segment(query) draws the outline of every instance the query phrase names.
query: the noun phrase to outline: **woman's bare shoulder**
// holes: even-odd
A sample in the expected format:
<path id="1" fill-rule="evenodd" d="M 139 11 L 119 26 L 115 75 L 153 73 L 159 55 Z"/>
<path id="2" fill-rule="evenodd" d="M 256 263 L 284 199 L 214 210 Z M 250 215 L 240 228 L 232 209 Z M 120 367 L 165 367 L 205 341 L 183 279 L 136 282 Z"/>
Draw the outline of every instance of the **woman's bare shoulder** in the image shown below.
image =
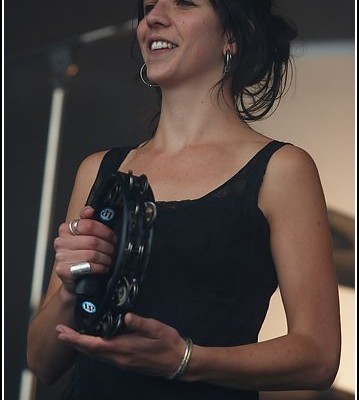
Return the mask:
<path id="1" fill-rule="evenodd" d="M 323 191 L 317 166 L 312 157 L 307 151 L 294 145 L 285 145 L 275 152 L 269 161 L 262 185 L 260 196 L 260 206 L 268 217 L 278 212 L 284 214 L 286 209 L 291 214 L 295 208 L 303 210 L 315 203 L 321 205 L 323 209 L 325 205 Z"/>
<path id="2" fill-rule="evenodd" d="M 104 156 L 107 152 L 109 150 L 102 150 L 104 151 L 99 151 L 91 154 L 85 157 L 81 162 L 79 167 L 79 171 L 90 172 L 97 171 L 102 160 Z"/>
<path id="3" fill-rule="evenodd" d="M 317 169 L 316 164 L 313 158 L 307 151 L 302 148 L 295 145 L 290 144 L 286 144 L 274 153 L 268 165 L 268 174 L 274 177 L 283 178 L 287 177 L 290 178 L 294 176 L 299 177 L 297 176 L 308 174 L 317 174 Z"/>

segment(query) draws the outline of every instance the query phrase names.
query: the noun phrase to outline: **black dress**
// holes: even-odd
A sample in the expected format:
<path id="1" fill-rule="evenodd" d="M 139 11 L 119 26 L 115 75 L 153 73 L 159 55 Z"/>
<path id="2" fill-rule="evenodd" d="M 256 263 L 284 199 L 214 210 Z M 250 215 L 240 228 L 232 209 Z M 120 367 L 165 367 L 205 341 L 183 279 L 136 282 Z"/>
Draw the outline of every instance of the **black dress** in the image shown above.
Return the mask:
<path id="1" fill-rule="evenodd" d="M 219 187 L 199 199 L 193 200 L 156 202 L 158 210 L 151 255 L 145 280 L 135 311 L 139 315 L 157 319 L 175 328 L 184 337 L 190 337 L 194 343 L 203 346 L 235 346 L 257 342 L 258 335 L 267 311 L 270 299 L 277 286 L 277 279 L 270 248 L 269 224 L 258 206 L 258 196 L 264 174 L 271 155 L 286 143 L 272 141 L 256 154 L 241 170 Z M 258 392 L 228 389 L 201 382 L 188 383 L 144 376 L 140 374 L 122 371 L 111 365 L 91 359 L 80 353 L 77 358 L 72 381 L 64 396 L 68 400 L 140 400 L 144 399 L 195 400 L 258 400 Z M 104 158 L 98 174 L 109 173 L 117 169 L 132 147 L 111 149 Z"/>

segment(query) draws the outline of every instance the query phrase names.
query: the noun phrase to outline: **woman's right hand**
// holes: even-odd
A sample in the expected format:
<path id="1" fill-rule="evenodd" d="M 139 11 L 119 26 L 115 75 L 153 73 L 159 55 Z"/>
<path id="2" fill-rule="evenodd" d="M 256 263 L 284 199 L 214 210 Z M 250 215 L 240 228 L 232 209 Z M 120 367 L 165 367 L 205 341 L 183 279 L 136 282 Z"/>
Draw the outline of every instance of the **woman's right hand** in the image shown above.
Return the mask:
<path id="1" fill-rule="evenodd" d="M 86 206 L 81 210 L 79 221 L 77 227 L 77 234 L 75 235 L 70 231 L 69 222 L 62 223 L 59 228 L 59 236 L 54 240 L 54 244 L 56 265 L 56 273 L 63 283 L 64 288 L 70 293 L 74 293 L 75 281 L 76 277 L 72 276 L 70 272 L 70 266 L 75 263 L 82 262 L 88 262 L 91 267 L 90 274 L 104 274 L 109 272 L 109 267 L 111 264 L 113 251 L 116 240 L 116 235 L 110 228 L 98 221 L 92 219 L 94 211 L 92 207 Z"/>

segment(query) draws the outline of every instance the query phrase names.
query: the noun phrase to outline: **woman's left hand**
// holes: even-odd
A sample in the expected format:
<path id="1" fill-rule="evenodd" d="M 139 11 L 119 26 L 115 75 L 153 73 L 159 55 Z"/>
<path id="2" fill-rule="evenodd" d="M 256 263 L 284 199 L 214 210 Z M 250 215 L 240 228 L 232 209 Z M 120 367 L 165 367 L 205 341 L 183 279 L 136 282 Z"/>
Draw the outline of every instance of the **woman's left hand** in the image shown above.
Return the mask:
<path id="1" fill-rule="evenodd" d="M 175 371 L 180 363 L 185 350 L 186 345 L 185 341 L 175 329 L 156 320 L 141 317 L 132 313 L 127 313 L 125 317 L 125 323 L 131 332 L 123 334 L 107 339 L 81 334 L 74 330 L 66 326 L 62 325 L 57 326 L 58 338 L 62 341 L 66 342 L 81 352 L 93 358 L 110 363 L 121 369 L 138 372 L 148 375 L 166 377 Z"/>

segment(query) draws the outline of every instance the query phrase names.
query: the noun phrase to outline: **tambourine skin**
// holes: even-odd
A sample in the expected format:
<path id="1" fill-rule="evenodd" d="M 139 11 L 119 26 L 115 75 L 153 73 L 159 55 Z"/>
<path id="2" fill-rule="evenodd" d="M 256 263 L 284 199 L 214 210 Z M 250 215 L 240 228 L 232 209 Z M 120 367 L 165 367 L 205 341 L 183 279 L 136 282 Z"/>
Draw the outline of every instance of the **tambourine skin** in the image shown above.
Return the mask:
<path id="1" fill-rule="evenodd" d="M 156 207 L 152 191 L 145 175 L 135 176 L 130 172 L 128 174 L 117 172 L 107 178 L 95 183 L 89 197 L 90 203 L 95 209 L 94 218 L 113 229 L 117 236 L 113 259 L 108 275 L 89 275 L 81 277 L 76 281 L 75 290 L 77 297 L 75 312 L 75 321 L 79 332 L 97 336 L 108 337 L 119 334 L 123 328 L 123 318 L 125 313 L 133 309 L 145 275 L 151 248 L 154 222 L 156 217 Z"/>

